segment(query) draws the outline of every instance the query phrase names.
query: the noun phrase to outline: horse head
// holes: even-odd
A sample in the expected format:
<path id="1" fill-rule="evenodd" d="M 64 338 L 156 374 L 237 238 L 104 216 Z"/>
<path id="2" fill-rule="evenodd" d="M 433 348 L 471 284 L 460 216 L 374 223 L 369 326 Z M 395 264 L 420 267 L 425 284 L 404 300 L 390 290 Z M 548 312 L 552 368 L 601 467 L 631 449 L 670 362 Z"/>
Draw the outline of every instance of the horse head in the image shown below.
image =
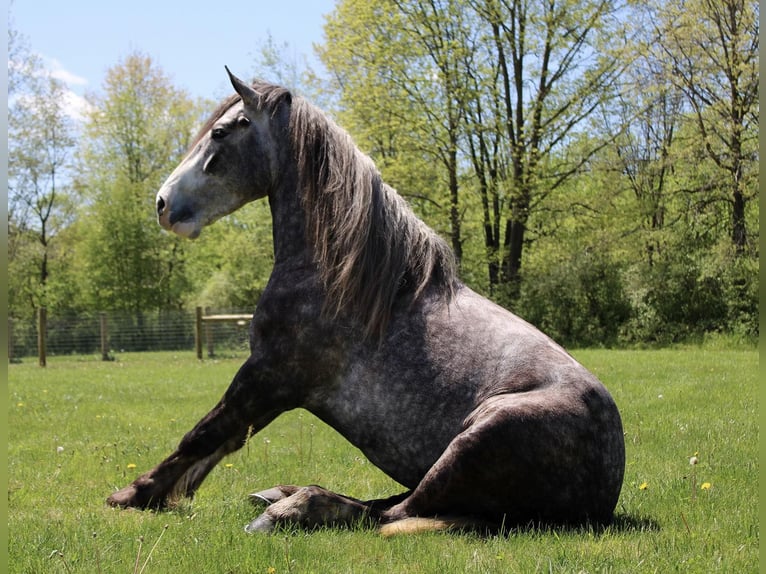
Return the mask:
<path id="1" fill-rule="evenodd" d="M 162 186 L 157 195 L 156 206 L 159 222 L 162 227 L 188 238 L 197 238 L 203 227 L 236 210 L 251 201 L 264 197 L 275 187 L 279 172 L 279 139 L 274 137 L 273 119 L 277 116 L 280 102 L 290 103 L 290 94 L 285 89 L 276 94 L 261 93 L 235 76 L 226 68 L 236 93 L 221 104 L 196 137 L 188 153 Z"/>

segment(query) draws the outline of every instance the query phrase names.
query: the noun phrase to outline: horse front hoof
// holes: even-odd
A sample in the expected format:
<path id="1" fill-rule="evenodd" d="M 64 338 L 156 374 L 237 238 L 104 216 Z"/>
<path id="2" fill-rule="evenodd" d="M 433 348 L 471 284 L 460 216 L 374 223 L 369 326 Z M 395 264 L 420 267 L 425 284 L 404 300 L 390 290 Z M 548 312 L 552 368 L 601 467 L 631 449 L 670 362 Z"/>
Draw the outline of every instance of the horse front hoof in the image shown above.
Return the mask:
<path id="1" fill-rule="evenodd" d="M 275 527 L 274 519 L 266 513 L 264 513 L 244 527 L 248 534 L 259 532 L 268 533 L 273 531 Z"/>
<path id="2" fill-rule="evenodd" d="M 107 498 L 106 502 L 109 506 L 117 508 L 139 508 L 143 507 L 137 502 L 137 490 L 132 484 L 114 493 Z"/>
<path id="3" fill-rule="evenodd" d="M 156 497 L 152 495 L 150 490 L 146 488 L 140 488 L 141 485 L 134 483 L 119 490 L 111 495 L 106 499 L 106 503 L 111 507 L 124 509 L 131 508 L 146 510 L 144 509 L 161 510 L 166 508 L 173 502 L 164 497 Z"/>

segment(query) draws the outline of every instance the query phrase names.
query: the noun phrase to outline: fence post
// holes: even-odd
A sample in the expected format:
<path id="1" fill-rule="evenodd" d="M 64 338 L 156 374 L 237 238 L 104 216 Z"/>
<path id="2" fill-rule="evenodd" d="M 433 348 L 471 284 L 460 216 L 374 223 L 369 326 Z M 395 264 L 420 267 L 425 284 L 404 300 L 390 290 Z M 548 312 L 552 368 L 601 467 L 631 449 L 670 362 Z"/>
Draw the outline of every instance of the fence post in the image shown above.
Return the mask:
<path id="1" fill-rule="evenodd" d="M 207 321 L 204 326 L 204 330 L 207 349 L 207 354 L 208 358 L 213 358 L 214 356 L 213 336 L 212 325 Z M 210 308 L 206 306 L 205 311 L 205 315 L 210 315 Z"/>
<path id="2" fill-rule="evenodd" d="M 41 306 L 38 310 L 38 354 L 39 364 L 42 368 L 46 366 L 46 346 L 47 324 L 47 309 Z"/>
<path id="3" fill-rule="evenodd" d="M 202 361 L 202 307 L 198 306 L 196 308 L 195 333 L 195 347 L 197 358 Z"/>
<path id="4" fill-rule="evenodd" d="M 108 329 L 107 316 L 105 312 L 100 312 L 100 345 L 101 351 L 102 361 L 110 361 L 109 353 L 108 334 Z"/>
<path id="5" fill-rule="evenodd" d="M 13 319 L 9 317 L 8 320 L 8 330 L 7 334 L 8 340 L 8 360 L 9 364 L 13 362 Z"/>

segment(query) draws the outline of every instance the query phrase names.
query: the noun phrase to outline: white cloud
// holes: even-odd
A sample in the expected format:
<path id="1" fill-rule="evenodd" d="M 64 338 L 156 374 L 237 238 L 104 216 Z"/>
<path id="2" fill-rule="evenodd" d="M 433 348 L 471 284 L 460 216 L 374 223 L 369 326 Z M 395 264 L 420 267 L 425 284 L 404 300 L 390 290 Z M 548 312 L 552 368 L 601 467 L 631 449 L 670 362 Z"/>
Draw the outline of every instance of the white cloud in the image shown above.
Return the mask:
<path id="1" fill-rule="evenodd" d="M 85 86 L 89 83 L 87 79 L 77 75 L 67 70 L 59 61 L 54 58 L 46 58 L 46 68 L 50 71 L 51 76 L 65 83 L 69 86 Z"/>
<path id="2" fill-rule="evenodd" d="M 9 72 L 15 73 L 20 77 L 31 73 L 34 77 L 41 78 L 52 77 L 63 84 L 63 97 L 61 102 L 64 113 L 77 123 L 81 123 L 85 120 L 92 109 L 92 105 L 82 95 L 85 88 L 90 83 L 87 79 L 67 70 L 58 60 L 36 52 L 31 64 L 8 59 Z M 8 106 L 10 106 L 18 102 L 22 104 L 27 97 L 23 85 L 19 93 L 9 94 Z"/>
<path id="3" fill-rule="evenodd" d="M 88 113 L 92 108 L 91 104 L 79 93 L 83 88 L 89 84 L 87 79 L 68 70 L 63 66 L 61 62 L 54 58 L 43 56 L 46 69 L 51 76 L 65 84 L 65 91 L 63 101 L 63 108 L 65 113 L 75 121 L 79 123 L 85 120 Z"/>
<path id="4" fill-rule="evenodd" d="M 83 97 L 70 90 L 65 90 L 63 108 L 65 113 L 74 120 L 78 122 L 81 122 L 85 120 L 88 114 L 92 109 L 92 105 Z"/>

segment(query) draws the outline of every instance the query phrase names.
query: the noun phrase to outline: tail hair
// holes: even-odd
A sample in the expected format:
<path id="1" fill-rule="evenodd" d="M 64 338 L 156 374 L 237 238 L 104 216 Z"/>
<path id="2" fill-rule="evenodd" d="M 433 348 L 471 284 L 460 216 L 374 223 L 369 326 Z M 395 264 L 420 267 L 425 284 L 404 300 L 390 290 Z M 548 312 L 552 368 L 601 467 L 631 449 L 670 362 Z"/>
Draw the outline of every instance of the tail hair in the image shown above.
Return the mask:
<path id="1" fill-rule="evenodd" d="M 442 517 L 438 518 L 426 517 L 411 517 L 395 521 L 381 526 L 378 532 L 384 537 L 390 537 L 400 535 L 408 535 L 429 532 L 439 532 L 461 530 L 472 531 L 486 529 L 491 526 L 486 522 L 466 517 Z"/>

